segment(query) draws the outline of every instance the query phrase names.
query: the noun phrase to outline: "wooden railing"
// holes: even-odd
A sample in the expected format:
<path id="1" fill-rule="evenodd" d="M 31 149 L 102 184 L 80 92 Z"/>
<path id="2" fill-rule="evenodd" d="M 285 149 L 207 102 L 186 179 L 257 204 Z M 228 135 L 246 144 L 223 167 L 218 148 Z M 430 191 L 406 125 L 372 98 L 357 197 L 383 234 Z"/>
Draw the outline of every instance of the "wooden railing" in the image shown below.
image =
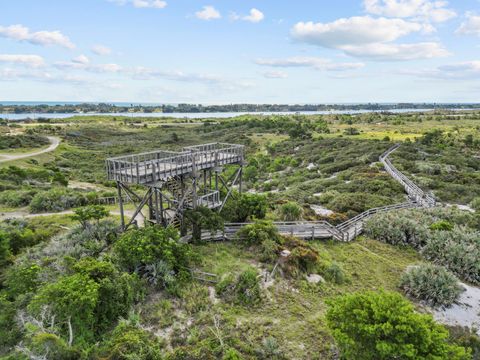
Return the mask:
<path id="1" fill-rule="evenodd" d="M 242 145 L 219 143 L 214 143 L 183 148 L 181 152 L 163 151 L 164 150 L 110 158 L 106 160 L 107 175 L 108 179 L 126 183 L 139 184 L 155 183 L 159 181 L 164 181 L 176 176 L 208 168 L 229 164 L 242 162 L 244 158 L 244 146 Z"/>

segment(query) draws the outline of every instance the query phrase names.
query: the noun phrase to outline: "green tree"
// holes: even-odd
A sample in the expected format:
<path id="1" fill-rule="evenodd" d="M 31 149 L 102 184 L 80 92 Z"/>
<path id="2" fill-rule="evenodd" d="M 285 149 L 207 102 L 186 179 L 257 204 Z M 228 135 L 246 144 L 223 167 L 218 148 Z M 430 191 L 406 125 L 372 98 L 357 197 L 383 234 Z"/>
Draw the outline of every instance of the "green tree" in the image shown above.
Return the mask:
<path id="1" fill-rule="evenodd" d="M 74 210 L 74 215 L 72 215 L 72 219 L 80 222 L 80 223 L 85 230 L 90 224 L 90 221 L 95 220 L 98 226 L 99 221 L 105 217 L 109 216 L 109 211 L 105 207 L 98 205 L 89 205 L 84 207 L 78 208 Z"/>
<path id="2" fill-rule="evenodd" d="M 399 294 L 391 292 L 365 292 L 361 293 L 348 294 L 330 301 L 327 313 L 327 322 L 338 345 L 344 359 L 378 360 L 387 359 L 434 359 L 465 360 L 471 358 L 465 348 L 447 342 L 449 333 L 443 326 L 436 324 L 430 315 L 416 313 L 413 306 Z"/>

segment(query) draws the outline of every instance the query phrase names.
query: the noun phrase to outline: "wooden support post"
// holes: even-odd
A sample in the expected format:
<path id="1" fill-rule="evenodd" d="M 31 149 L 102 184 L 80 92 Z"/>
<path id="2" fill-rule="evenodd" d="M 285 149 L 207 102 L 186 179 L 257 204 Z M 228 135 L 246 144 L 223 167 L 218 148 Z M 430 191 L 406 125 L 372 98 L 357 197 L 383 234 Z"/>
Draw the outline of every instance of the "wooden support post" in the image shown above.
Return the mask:
<path id="1" fill-rule="evenodd" d="M 122 186 L 120 182 L 118 180 L 117 182 L 117 188 L 119 203 L 120 212 L 121 222 L 121 230 L 124 231 L 125 229 L 125 225 L 124 212 L 122 196 Z"/>

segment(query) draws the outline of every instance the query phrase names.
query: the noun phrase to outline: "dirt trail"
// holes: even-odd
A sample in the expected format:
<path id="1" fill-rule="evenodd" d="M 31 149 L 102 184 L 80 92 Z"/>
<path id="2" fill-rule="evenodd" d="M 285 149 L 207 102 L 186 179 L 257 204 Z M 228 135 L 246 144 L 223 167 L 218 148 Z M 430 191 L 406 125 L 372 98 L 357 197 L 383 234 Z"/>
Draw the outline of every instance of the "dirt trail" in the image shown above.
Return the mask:
<path id="1" fill-rule="evenodd" d="M 10 161 L 31 157 L 50 152 L 55 150 L 59 145 L 61 140 L 57 137 L 50 136 L 46 137 L 48 138 L 50 142 L 50 146 L 44 149 L 28 153 L 14 154 L 0 154 L 0 163 Z"/>

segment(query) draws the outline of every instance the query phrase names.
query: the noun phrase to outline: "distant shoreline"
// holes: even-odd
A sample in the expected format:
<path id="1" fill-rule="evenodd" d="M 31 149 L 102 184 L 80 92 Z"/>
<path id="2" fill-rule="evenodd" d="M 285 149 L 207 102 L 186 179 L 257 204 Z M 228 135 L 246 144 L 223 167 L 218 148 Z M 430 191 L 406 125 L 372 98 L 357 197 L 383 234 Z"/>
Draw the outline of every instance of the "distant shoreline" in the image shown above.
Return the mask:
<path id="1" fill-rule="evenodd" d="M 315 114 L 369 112 L 397 112 L 443 110 L 480 110 L 480 103 L 380 103 L 336 104 L 241 104 L 219 105 L 185 104 L 143 104 L 111 103 L 39 102 L 0 102 L 0 117 L 9 117 L 8 115 L 17 115 L 24 114 L 31 117 L 52 116 L 56 114 L 75 116 L 76 115 L 144 116 L 153 117 L 178 116 L 178 114 L 204 114 L 209 115 L 225 113 L 232 114 L 256 114 L 297 113 Z"/>

